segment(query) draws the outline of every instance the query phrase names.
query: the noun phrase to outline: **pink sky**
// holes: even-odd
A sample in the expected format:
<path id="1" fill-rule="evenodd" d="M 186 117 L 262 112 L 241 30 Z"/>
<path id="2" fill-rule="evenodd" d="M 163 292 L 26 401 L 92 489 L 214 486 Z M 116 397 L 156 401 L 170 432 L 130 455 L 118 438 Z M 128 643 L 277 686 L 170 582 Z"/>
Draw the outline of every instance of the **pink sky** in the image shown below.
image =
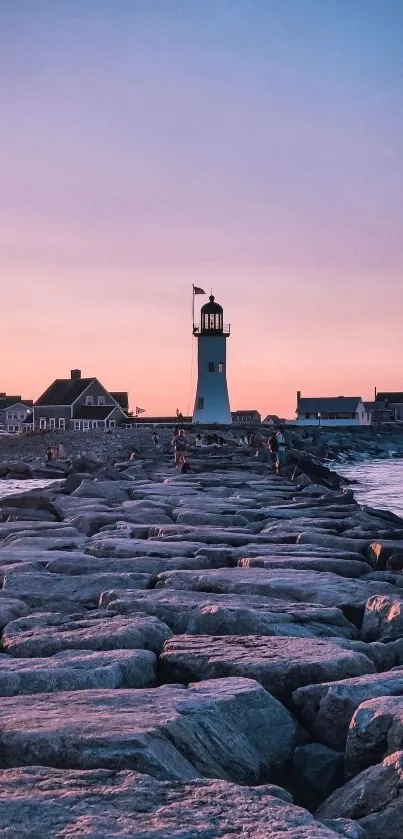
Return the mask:
<path id="1" fill-rule="evenodd" d="M 0 13 L 1 115 L 0 149 L 1 389 L 36 398 L 54 378 L 68 376 L 71 368 L 80 367 L 84 376 L 95 375 L 111 390 L 129 390 L 131 406 L 140 405 L 151 414 L 191 410 L 195 391 L 190 388 L 192 358 L 191 283 L 213 290 L 233 331 L 228 343 L 228 372 L 231 406 L 293 416 L 297 388 L 307 395 L 359 395 L 371 399 L 374 389 L 403 389 L 401 363 L 403 175 L 403 61 L 402 57 L 403 13 L 402 4 L 331 0 L 293 0 L 281 2 L 153 0 L 143 5 L 122 0 L 55 4 L 49 0 L 21 1 Z"/>

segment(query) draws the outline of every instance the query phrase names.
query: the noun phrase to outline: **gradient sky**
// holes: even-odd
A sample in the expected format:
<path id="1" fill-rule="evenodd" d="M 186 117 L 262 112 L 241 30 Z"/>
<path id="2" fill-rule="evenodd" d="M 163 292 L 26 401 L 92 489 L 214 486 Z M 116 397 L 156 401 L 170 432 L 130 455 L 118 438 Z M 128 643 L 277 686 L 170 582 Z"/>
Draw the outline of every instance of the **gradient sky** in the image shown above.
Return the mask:
<path id="1" fill-rule="evenodd" d="M 402 350 L 403 288 L 403 2 L 392 0 L 0 0 L 0 305 L 0 389 L 36 398 L 54 378 L 66 376 L 76 366 L 114 390 L 129 389 L 131 405 L 160 413 L 192 408 L 191 283 L 213 290 L 233 328 L 228 344 L 228 376 L 232 409 L 252 408 L 293 416 L 297 388 L 307 395 L 361 395 L 370 399 L 374 389 L 403 389 Z"/>

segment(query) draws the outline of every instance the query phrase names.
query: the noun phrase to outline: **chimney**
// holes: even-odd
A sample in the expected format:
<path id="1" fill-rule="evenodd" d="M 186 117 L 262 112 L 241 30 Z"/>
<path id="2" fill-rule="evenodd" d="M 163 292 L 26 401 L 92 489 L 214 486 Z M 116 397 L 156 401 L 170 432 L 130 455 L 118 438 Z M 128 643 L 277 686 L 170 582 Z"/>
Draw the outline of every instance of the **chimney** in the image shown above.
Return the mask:
<path id="1" fill-rule="evenodd" d="M 298 408 L 301 397 L 301 392 L 299 389 L 297 392 L 297 406 Z"/>
<path id="2" fill-rule="evenodd" d="M 377 387 L 375 387 L 374 390 L 374 399 L 376 402 L 377 394 Z"/>
<path id="3" fill-rule="evenodd" d="M 79 369 L 74 369 L 72 370 L 71 371 L 71 380 L 80 380 L 81 378 L 81 370 Z"/>

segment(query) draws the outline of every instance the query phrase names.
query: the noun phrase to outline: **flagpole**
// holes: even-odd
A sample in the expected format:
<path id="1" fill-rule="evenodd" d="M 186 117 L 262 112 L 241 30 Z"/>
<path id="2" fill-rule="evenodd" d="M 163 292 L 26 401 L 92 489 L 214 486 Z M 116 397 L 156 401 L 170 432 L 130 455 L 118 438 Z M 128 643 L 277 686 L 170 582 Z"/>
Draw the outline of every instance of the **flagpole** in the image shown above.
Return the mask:
<path id="1" fill-rule="evenodd" d="M 195 301 L 194 284 L 192 284 L 192 335 L 194 332 L 194 315 Z"/>

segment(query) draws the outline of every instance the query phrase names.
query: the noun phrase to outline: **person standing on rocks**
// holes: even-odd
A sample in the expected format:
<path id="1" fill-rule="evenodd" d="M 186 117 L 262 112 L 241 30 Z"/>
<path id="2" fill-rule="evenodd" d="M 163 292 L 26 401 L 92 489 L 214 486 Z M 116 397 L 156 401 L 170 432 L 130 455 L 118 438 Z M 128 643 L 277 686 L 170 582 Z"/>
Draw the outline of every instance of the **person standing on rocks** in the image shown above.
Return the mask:
<path id="1" fill-rule="evenodd" d="M 154 447 L 157 447 L 159 443 L 159 439 L 158 434 L 156 431 L 153 431 L 152 434 L 152 442 Z"/>
<path id="2" fill-rule="evenodd" d="M 186 456 L 188 448 L 188 444 L 187 440 L 185 436 L 184 429 L 180 429 L 177 434 L 173 437 L 172 443 L 174 450 L 174 459 L 176 468 L 180 471 L 182 466 L 186 460 Z"/>
<path id="3" fill-rule="evenodd" d="M 276 457 L 275 470 L 277 474 L 280 474 L 281 467 L 286 465 L 287 461 L 286 442 L 284 434 L 285 430 L 284 425 L 280 425 L 278 430 L 275 436 L 277 441 L 277 453 Z"/>

